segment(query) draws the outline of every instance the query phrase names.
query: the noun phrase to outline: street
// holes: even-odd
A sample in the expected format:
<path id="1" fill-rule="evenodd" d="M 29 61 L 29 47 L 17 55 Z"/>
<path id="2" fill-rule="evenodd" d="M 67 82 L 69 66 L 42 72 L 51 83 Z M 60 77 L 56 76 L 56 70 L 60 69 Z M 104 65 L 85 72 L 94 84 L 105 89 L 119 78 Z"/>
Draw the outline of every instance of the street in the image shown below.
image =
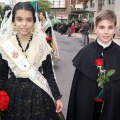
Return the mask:
<path id="1" fill-rule="evenodd" d="M 81 46 L 80 39 L 76 38 L 73 36 L 69 37 L 66 35 L 61 35 L 61 34 L 56 32 L 56 36 L 58 45 L 58 47 L 60 54 L 60 61 L 57 63 L 55 63 L 55 70 L 58 84 L 61 94 L 63 95 L 62 100 L 64 105 L 63 114 L 66 116 L 68 102 L 70 90 L 73 77 L 75 69 L 73 65 L 72 64 L 72 60 L 74 57 L 82 47 Z"/>

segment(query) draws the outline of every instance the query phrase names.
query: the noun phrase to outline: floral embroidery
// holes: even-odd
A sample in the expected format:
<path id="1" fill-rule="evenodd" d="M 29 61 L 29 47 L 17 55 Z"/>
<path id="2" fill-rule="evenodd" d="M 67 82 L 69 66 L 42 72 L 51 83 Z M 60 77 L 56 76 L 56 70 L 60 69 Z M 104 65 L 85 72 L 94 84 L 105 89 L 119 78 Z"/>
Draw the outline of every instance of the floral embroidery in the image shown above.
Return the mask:
<path id="1" fill-rule="evenodd" d="M 16 51 L 13 51 L 12 53 L 12 57 L 15 59 L 17 59 L 19 55 L 20 54 Z"/>

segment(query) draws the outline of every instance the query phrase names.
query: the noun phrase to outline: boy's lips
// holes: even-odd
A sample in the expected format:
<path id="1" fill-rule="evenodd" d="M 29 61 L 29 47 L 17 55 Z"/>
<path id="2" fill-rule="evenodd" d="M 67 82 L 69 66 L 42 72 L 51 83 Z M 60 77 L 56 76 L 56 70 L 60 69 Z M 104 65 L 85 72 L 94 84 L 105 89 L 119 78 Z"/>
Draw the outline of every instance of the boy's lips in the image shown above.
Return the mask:
<path id="1" fill-rule="evenodd" d="M 109 36 L 103 36 L 104 40 L 105 39 L 109 38 Z"/>

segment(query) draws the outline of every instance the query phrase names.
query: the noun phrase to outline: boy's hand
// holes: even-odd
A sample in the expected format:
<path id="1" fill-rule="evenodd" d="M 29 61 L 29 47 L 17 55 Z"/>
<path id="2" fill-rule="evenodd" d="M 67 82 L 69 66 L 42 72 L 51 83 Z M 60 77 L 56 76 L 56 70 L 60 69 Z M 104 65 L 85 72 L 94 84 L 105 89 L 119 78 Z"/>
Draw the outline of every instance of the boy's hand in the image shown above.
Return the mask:
<path id="1" fill-rule="evenodd" d="M 57 113 L 61 112 L 63 108 L 63 104 L 61 100 L 59 99 L 57 100 L 56 101 L 56 111 Z"/>

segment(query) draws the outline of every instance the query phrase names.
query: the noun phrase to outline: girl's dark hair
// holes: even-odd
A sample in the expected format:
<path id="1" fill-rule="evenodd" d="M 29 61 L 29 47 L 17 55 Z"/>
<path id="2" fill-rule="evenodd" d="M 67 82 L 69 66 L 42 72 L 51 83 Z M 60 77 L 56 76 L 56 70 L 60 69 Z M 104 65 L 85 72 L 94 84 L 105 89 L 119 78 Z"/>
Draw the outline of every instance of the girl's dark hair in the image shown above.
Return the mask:
<path id="1" fill-rule="evenodd" d="M 46 20 L 46 12 L 39 12 L 42 13 Z"/>
<path id="2" fill-rule="evenodd" d="M 11 14 L 11 11 L 9 11 L 7 15 L 7 17 L 8 19 Z"/>
<path id="3" fill-rule="evenodd" d="M 34 24 L 36 22 L 35 11 L 32 5 L 28 2 L 20 2 L 16 4 L 13 9 L 12 14 L 13 14 L 12 18 L 12 22 L 14 22 L 15 18 L 16 11 L 18 10 L 22 10 L 31 11 L 32 13 Z"/>

